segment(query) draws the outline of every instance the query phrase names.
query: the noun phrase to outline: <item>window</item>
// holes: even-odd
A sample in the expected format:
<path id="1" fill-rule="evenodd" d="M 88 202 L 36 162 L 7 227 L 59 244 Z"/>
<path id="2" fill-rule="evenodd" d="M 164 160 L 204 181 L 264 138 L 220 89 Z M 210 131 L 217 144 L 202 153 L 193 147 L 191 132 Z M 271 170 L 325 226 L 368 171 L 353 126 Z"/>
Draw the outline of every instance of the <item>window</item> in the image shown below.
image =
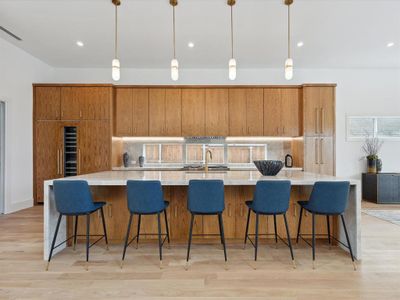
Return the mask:
<path id="1" fill-rule="evenodd" d="M 347 119 L 347 140 L 358 140 L 363 139 L 368 136 L 372 137 L 376 137 L 384 139 L 400 139 L 400 117 L 375 117 L 369 116 L 365 117 L 355 116 L 348 116 Z"/>

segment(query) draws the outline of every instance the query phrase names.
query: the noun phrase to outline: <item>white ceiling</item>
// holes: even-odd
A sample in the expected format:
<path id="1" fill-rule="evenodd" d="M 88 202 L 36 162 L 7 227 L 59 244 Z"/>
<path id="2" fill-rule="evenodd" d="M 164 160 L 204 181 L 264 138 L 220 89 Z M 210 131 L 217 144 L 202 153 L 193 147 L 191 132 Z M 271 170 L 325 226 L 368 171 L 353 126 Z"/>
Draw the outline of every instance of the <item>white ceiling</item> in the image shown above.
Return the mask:
<path id="1" fill-rule="evenodd" d="M 295 0 L 292 8 L 293 40 L 295 67 L 306 68 L 400 68 L 400 0 Z M 0 0 L 0 24 L 22 38 L 23 42 L 17 42 L 0 31 L 0 36 L 55 67 L 109 67 L 113 56 L 113 34 L 114 10 L 111 0 Z M 180 0 L 176 9 L 177 37 L 177 55 L 181 68 L 217 68 L 226 67 L 230 53 L 229 18 L 230 12 L 225 0 Z M 120 10 L 120 59 L 123 67 L 142 68 L 168 68 L 172 54 L 172 11 L 168 0 L 122 0 Z M 238 0 L 234 10 L 235 34 L 235 49 L 239 68 L 264 68 L 281 67 L 286 57 L 286 8 L 281 0 Z M 294 45 L 300 40 L 305 42 L 304 48 L 298 48 Z M 85 42 L 85 47 L 80 48 L 74 43 L 78 40 Z M 187 47 L 189 40 L 196 44 L 192 50 Z M 392 48 L 385 47 L 390 40 L 396 43 Z"/>

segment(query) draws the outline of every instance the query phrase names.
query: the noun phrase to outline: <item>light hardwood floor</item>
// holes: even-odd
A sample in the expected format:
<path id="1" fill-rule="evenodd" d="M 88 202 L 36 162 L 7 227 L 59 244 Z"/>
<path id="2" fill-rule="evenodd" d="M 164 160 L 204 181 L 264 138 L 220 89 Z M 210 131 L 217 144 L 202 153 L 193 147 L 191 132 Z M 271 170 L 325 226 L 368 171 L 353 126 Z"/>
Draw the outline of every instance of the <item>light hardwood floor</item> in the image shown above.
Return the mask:
<path id="1" fill-rule="evenodd" d="M 119 268 L 122 246 L 112 245 L 108 252 L 101 243 L 91 248 L 91 260 L 88 272 L 84 268 L 84 244 L 78 245 L 76 253 L 69 248 L 54 257 L 49 271 L 45 272 L 45 264 L 42 259 L 42 232 L 43 226 L 42 207 L 34 207 L 20 212 L 0 217 L 0 299 L 117 299 L 121 298 L 140 299 L 305 299 L 400 299 L 400 227 L 364 214 L 362 218 L 363 256 L 362 262 L 358 262 L 358 271 L 353 271 L 350 258 L 346 253 L 335 247 L 330 250 L 322 241 L 317 246 L 317 269 L 313 271 L 311 261 L 311 249 L 302 242 L 295 246 L 297 269 L 292 268 L 289 251 L 281 242 L 276 250 L 273 241 L 262 241 L 259 253 L 259 260 L 256 270 L 252 269 L 253 261 L 253 249 L 249 246 L 244 251 L 240 242 L 230 241 L 228 245 L 229 270 L 224 270 L 223 253 L 219 244 L 194 244 L 191 257 L 192 264 L 188 271 L 184 270 L 186 245 L 180 244 L 164 250 L 164 268 L 160 271 L 158 261 L 158 249 L 156 243 L 142 243 L 137 251 L 133 246 L 128 249 L 127 257 L 123 270 Z"/>

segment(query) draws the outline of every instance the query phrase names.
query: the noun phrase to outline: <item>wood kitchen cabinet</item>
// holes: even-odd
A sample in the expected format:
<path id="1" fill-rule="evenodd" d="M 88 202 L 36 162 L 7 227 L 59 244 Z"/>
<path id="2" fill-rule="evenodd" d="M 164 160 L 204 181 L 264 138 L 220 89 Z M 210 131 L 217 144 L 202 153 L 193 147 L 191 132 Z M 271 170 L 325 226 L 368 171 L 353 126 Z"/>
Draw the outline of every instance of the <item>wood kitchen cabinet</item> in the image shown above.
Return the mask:
<path id="1" fill-rule="evenodd" d="M 182 132 L 181 126 L 182 118 L 182 94 L 180 89 L 173 89 L 153 88 L 149 90 L 149 136 L 181 136 Z"/>
<path id="2" fill-rule="evenodd" d="M 149 136 L 149 98 L 149 90 L 140 88 L 136 89 L 124 88 L 117 88 L 115 94 L 115 102 L 114 107 L 115 111 L 114 124 L 114 134 L 117 136 Z"/>
<path id="3" fill-rule="evenodd" d="M 61 108 L 60 110 L 61 102 L 61 87 L 34 87 L 34 110 L 35 120 L 59 120 L 61 116 Z"/>
<path id="4" fill-rule="evenodd" d="M 309 172 L 326 175 L 335 175 L 335 168 L 334 164 L 335 160 L 334 143 L 334 137 L 322 137 L 304 137 L 304 171 Z"/>
<path id="5" fill-rule="evenodd" d="M 333 136 L 335 131 L 335 88 L 331 86 L 304 86 L 303 90 L 304 104 L 304 136 Z"/>
<path id="6" fill-rule="evenodd" d="M 263 136 L 263 89 L 255 88 L 234 88 L 229 90 L 229 136 Z"/>
<path id="7" fill-rule="evenodd" d="M 205 108 L 205 112 L 206 136 L 229 136 L 229 94 L 228 89 L 206 89 L 205 101 L 206 101 Z"/>
<path id="8" fill-rule="evenodd" d="M 206 96 L 205 89 L 182 89 L 182 136 L 204 136 L 206 131 L 205 121 L 206 105 Z"/>
<path id="9" fill-rule="evenodd" d="M 264 89 L 264 136 L 274 136 L 295 137 L 301 135 L 300 124 L 301 101 L 300 100 L 301 90 L 297 88 L 271 88 L 267 89 Z"/>

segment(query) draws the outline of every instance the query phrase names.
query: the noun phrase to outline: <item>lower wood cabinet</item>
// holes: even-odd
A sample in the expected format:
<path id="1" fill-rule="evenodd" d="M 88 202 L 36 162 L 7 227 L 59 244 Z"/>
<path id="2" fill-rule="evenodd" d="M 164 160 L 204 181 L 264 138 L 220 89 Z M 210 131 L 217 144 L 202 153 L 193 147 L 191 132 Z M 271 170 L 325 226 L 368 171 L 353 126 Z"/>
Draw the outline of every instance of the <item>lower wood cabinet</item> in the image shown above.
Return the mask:
<path id="1" fill-rule="evenodd" d="M 304 171 L 309 172 L 326 175 L 335 175 L 335 169 L 334 165 L 335 161 L 334 138 L 332 137 L 304 137 Z"/>

